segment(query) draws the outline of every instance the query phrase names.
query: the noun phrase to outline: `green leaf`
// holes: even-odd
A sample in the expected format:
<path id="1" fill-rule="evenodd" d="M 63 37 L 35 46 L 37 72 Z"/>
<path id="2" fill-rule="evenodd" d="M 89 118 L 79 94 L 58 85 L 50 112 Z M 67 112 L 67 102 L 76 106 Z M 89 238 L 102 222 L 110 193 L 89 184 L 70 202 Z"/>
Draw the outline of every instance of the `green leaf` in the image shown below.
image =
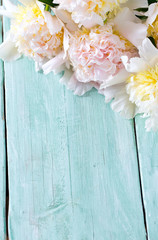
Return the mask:
<path id="1" fill-rule="evenodd" d="M 148 8 L 138 8 L 133 10 L 136 10 L 134 11 L 141 12 L 147 12 L 148 10 Z"/>
<path id="2" fill-rule="evenodd" d="M 53 1 L 51 0 L 38 0 L 41 2 L 49 6 L 54 8 L 58 6 L 60 5 L 58 4 L 53 3 Z"/>
<path id="3" fill-rule="evenodd" d="M 158 1 L 158 0 L 148 0 L 148 4 L 151 5 L 149 4 L 157 3 Z"/>
<path id="4" fill-rule="evenodd" d="M 148 37 L 154 46 L 156 47 L 156 43 L 154 38 L 152 37 Z"/>
<path id="5" fill-rule="evenodd" d="M 136 15 L 136 17 L 142 20 L 145 20 L 149 17 L 146 16 L 142 16 Z"/>

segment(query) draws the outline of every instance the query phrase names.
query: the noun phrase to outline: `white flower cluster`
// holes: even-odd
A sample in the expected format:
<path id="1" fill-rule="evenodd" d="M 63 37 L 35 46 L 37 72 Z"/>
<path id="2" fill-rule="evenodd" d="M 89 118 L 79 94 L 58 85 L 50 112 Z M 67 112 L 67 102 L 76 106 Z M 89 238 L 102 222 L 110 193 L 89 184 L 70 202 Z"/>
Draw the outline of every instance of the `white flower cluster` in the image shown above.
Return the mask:
<path id="1" fill-rule="evenodd" d="M 0 46 L 0 58 L 7 61 L 14 60 L 23 55 L 33 59 L 36 64 L 36 70 L 42 69 L 45 74 L 52 72 L 57 73 L 63 71 L 65 72 L 60 81 L 64 84 L 76 94 L 81 96 L 94 87 L 97 89 L 98 93 L 104 95 L 106 102 L 111 102 L 112 109 L 129 119 L 135 117 L 136 114 L 140 114 L 146 118 L 146 128 L 148 131 L 152 130 L 158 130 L 158 4 L 156 0 L 149 5 L 149 1 L 145 0 L 53 0 L 51 6 L 41 2 L 34 0 L 21 0 L 18 6 L 13 5 L 9 0 L 5 0 L 5 6 L 0 7 L 0 14 L 11 18 L 11 25 L 10 30 L 6 39 Z"/>

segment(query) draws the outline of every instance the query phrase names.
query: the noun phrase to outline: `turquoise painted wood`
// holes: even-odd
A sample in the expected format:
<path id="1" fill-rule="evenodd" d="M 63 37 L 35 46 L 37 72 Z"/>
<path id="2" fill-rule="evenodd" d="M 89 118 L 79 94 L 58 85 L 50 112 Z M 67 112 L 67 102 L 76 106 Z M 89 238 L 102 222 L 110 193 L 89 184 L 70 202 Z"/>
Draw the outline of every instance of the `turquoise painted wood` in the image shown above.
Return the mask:
<path id="1" fill-rule="evenodd" d="M 140 194 L 134 136 L 132 123 L 121 119 L 113 113 L 104 103 L 104 98 L 93 92 L 82 98 L 74 96 L 58 83 L 59 78 L 52 75 L 46 78 L 41 74 L 34 74 L 34 65 L 25 58 L 15 63 L 5 65 L 7 109 L 8 151 L 10 194 L 9 228 L 10 240 L 45 240 L 49 239 L 60 240 L 89 240 L 94 239 L 105 240 L 115 240 L 119 236 L 120 240 L 133 239 L 145 240 L 145 233 Z"/>
<path id="2" fill-rule="evenodd" d="M 3 75 L 4 73 L 3 68 L 3 64 L 0 60 L 0 240 L 5 240 L 6 238 L 6 164 L 5 143 L 5 134 L 4 115 L 4 104 L 3 85 Z M 0 17 L 0 43 L 2 40 L 2 20 Z"/>
<path id="3" fill-rule="evenodd" d="M 137 118 L 137 129 L 138 145 L 140 164 L 141 176 L 142 180 L 143 194 L 146 213 L 147 225 L 149 237 L 150 240 L 154 240 L 157 239 L 158 233 L 158 189 L 157 185 L 158 181 L 158 133 L 153 133 L 155 132 L 148 133 L 144 131 L 144 128 L 145 124 L 143 119 L 142 121 L 141 117 Z"/>
<path id="4" fill-rule="evenodd" d="M 35 73 L 34 64 L 26 58 L 13 63 L 5 63 L 6 111 L 7 117 L 6 121 L 8 136 L 7 146 L 8 150 L 9 190 L 10 197 L 9 206 L 9 240 L 46 240 L 50 239 L 59 240 L 145 240 L 146 237 L 142 207 L 135 140 L 133 122 L 124 120 L 112 112 L 109 106 L 104 104 L 104 98 L 93 91 L 81 98 L 74 95 L 58 83 L 59 76 L 44 76 L 40 73 Z M 8 22 L 5 21 L 5 33 L 8 28 Z"/>

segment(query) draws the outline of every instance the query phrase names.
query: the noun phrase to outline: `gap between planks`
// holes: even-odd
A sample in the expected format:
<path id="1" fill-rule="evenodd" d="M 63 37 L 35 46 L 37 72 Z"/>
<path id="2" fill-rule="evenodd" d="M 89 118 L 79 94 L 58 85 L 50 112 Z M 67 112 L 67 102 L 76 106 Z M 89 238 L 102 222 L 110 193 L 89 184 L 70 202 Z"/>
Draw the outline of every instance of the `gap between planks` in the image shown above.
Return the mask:
<path id="1" fill-rule="evenodd" d="M 141 197 L 142 207 L 144 219 L 144 222 L 146 234 L 146 240 L 149 240 L 148 235 L 148 231 L 147 220 L 145 206 L 144 201 L 144 197 L 142 183 L 141 173 L 140 166 L 139 151 L 138 146 L 137 133 L 136 124 L 135 117 L 133 121 L 134 125 L 134 130 L 135 138 L 136 152 L 137 156 L 138 170 L 139 179 L 140 187 L 140 191 Z"/>
<path id="2" fill-rule="evenodd" d="M 7 130 L 6 115 L 6 98 L 5 83 L 5 76 L 4 78 L 3 90 L 4 102 L 4 114 L 5 130 L 5 143 L 6 159 L 6 232 L 7 240 L 9 240 L 8 222 L 9 204 L 9 182 L 8 177 L 9 179 L 8 172 L 8 158 L 7 143 Z M 4 63 L 3 65 L 3 72 L 4 70 Z"/>
<path id="3" fill-rule="evenodd" d="M 6 229 L 6 240 L 9 240 L 8 222 L 9 205 L 9 189 L 8 172 L 8 157 L 7 140 L 7 129 L 6 112 L 6 98 L 5 81 L 5 71 L 4 62 L 2 63 L 3 73 L 3 102 L 4 106 L 3 104 L 4 120 L 4 124 L 5 134 L 4 132 L 5 140 L 5 149 L 6 157 L 5 161 L 6 167 L 6 186 L 5 184 L 6 188 L 6 204 L 5 208 L 6 214 L 5 213 L 6 217 L 5 219 Z M 2 43 L 4 39 L 3 22 L 3 16 L 2 19 L 2 33 L 1 31 L 2 37 Z"/>

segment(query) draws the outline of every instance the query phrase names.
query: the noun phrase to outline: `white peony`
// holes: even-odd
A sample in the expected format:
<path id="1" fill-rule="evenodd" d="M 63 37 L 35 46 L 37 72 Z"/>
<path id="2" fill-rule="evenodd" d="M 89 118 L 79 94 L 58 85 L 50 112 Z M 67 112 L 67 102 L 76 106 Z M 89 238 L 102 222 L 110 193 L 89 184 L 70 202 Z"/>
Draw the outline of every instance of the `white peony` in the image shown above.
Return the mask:
<path id="1" fill-rule="evenodd" d="M 89 28 L 99 25 L 103 26 L 106 20 L 111 17 L 116 15 L 121 6 L 126 6 L 132 9 L 139 7 L 143 7 L 147 6 L 147 0 L 95 0 L 54 0 L 54 3 L 58 3 L 59 5 L 58 9 L 66 10 L 67 11 L 71 13 L 72 17 L 72 18 L 79 26 L 80 28 L 83 24 L 84 27 Z"/>
<path id="2" fill-rule="evenodd" d="M 11 26 L 6 41 L 0 45 L 0 57 L 4 60 L 13 60 L 19 58 L 23 54 L 31 58 L 35 61 L 37 70 L 39 70 L 44 63 L 58 54 L 62 50 L 63 42 L 63 37 L 64 33 L 62 24 L 60 22 L 56 17 L 57 16 L 52 16 L 49 12 L 44 10 L 44 6 L 42 3 L 32 0 L 20 0 L 25 5 L 20 5 L 16 6 L 7 0 L 5 1 L 6 7 L 0 9 L 0 14 L 7 15 L 5 16 L 11 17 Z"/>
<path id="3" fill-rule="evenodd" d="M 137 106 L 138 110 L 138 112 L 143 114 L 143 117 L 148 117 L 147 121 L 146 122 L 146 127 L 147 131 L 150 131 L 151 129 L 156 130 L 158 129 L 158 123 L 157 125 L 158 119 L 158 49 L 154 47 L 154 46 L 148 38 L 146 38 L 143 42 L 142 46 L 139 48 L 140 58 L 133 58 L 128 61 L 127 57 L 123 57 L 123 61 L 127 71 L 130 73 L 130 76 L 128 77 L 126 89 L 128 94 L 129 94 L 129 100 Z"/>

